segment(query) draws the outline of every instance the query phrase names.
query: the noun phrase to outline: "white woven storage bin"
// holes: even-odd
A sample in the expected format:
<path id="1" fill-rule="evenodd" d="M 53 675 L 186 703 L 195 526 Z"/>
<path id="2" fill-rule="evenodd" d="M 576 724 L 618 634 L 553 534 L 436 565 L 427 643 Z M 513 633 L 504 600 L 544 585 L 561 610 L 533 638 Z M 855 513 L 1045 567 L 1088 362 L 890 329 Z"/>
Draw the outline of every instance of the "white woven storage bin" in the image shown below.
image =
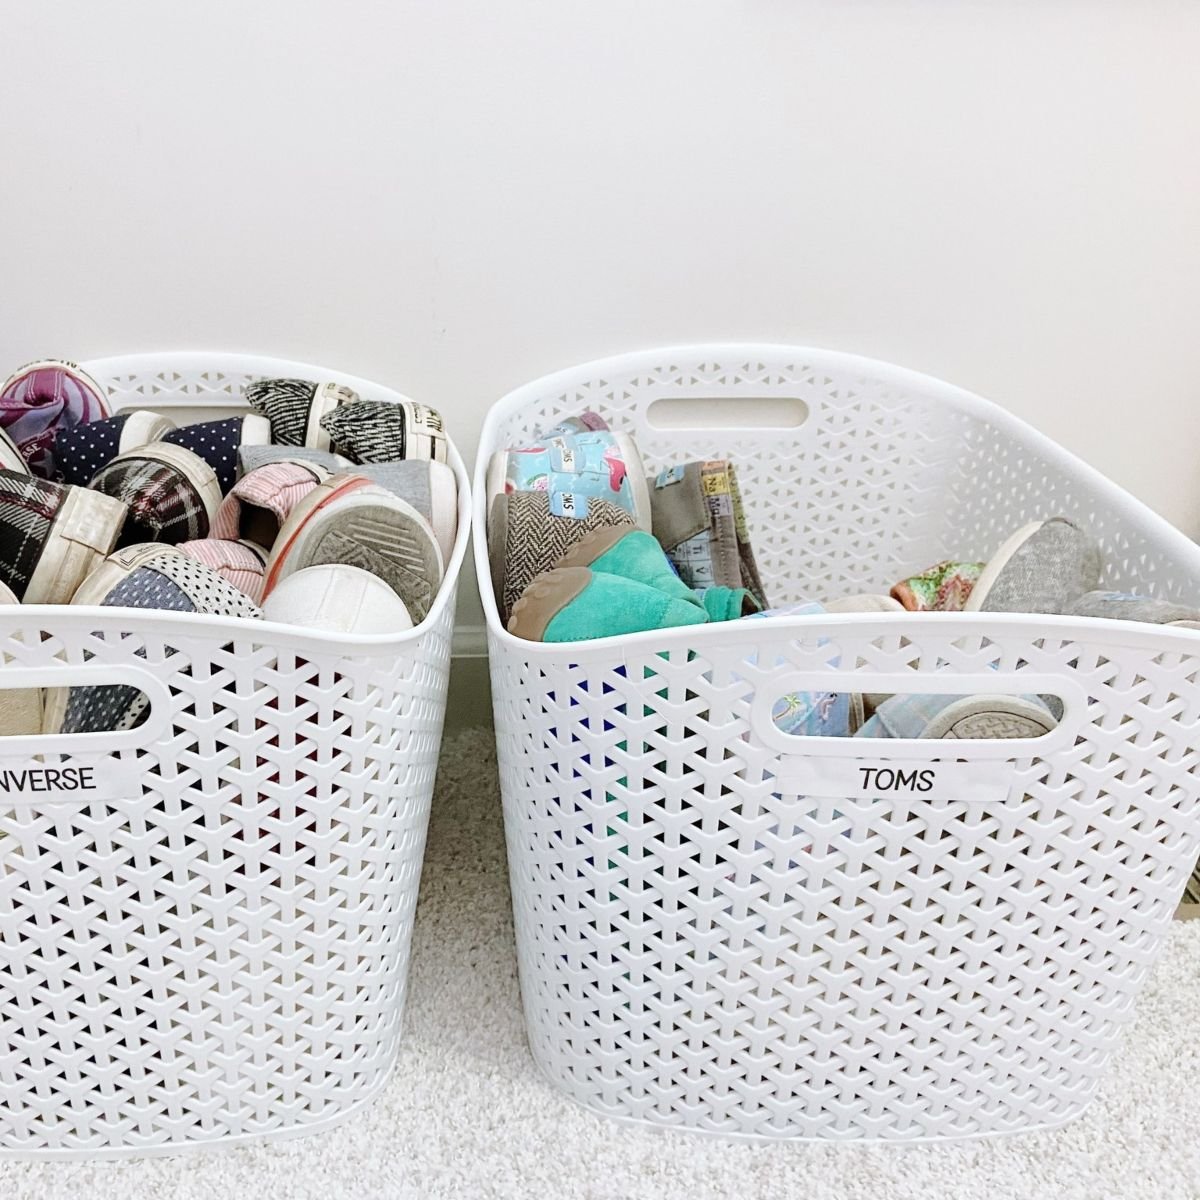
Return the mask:
<path id="1" fill-rule="evenodd" d="M 993 614 L 861 614 L 751 621 L 570 644 L 531 644 L 505 633 L 485 583 L 497 736 L 524 1005 L 533 1054 L 552 1082 L 586 1107 L 612 1117 L 729 1135 L 837 1139 L 923 1139 L 1006 1133 L 1054 1126 L 1087 1106 L 1126 1024 L 1199 849 L 1200 633 L 1095 619 Z M 1065 513 L 1101 541 L 1107 586 L 1200 601 L 1200 551 L 1113 484 L 992 404 L 924 376 L 844 354 L 769 345 L 678 347 L 595 362 L 524 386 L 495 405 L 484 428 L 476 471 L 475 526 L 479 579 L 487 581 L 484 474 L 489 454 L 590 407 L 636 437 L 649 469 L 715 455 L 736 461 L 759 563 L 772 603 L 877 591 L 941 558 L 985 559 L 1025 521 Z M 771 703 L 791 691 L 1057 693 L 1066 706 L 1060 726 L 1046 738 L 988 742 L 791 738 L 771 724 Z M 863 792 L 863 767 L 932 771 L 930 794 Z M 733 428 L 712 429 L 708 399 L 737 400 Z M 676 429 L 657 428 L 648 410 L 658 400 L 693 400 L 667 414 Z M 778 427 L 783 399 L 808 406 L 802 425 Z"/>
<path id="2" fill-rule="evenodd" d="M 469 489 L 461 459 L 451 444 L 449 458 L 460 487 L 459 531 L 444 585 L 427 620 L 409 633 L 365 638 L 313 635 L 297 627 L 237 619 L 78 607 L 0 607 L 0 685 L 21 687 L 121 681 L 140 687 L 152 701 L 147 723 L 129 732 L 0 739 L 0 888 L 0 1154 L 70 1157 L 157 1152 L 319 1130 L 348 1117 L 382 1088 L 398 1052 L 414 908 L 444 714 L 456 586 L 468 539 Z M 241 412 L 243 383 L 265 376 L 333 377 L 372 399 L 402 399 L 396 392 L 342 373 L 264 357 L 187 353 L 111 358 L 83 365 L 107 386 L 114 406 L 160 409 L 181 422 Z M 28 768 L 60 762 L 91 769 L 89 789 L 47 797 L 13 783 Z"/>

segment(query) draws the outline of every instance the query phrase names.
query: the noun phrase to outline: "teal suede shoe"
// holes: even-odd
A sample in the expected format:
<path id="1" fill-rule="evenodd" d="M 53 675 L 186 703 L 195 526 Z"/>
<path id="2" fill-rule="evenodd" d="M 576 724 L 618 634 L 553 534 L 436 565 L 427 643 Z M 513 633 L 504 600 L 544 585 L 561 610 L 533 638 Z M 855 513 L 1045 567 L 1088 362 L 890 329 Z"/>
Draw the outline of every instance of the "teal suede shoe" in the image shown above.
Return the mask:
<path id="1" fill-rule="evenodd" d="M 748 589 L 713 586 L 695 594 L 699 596 L 711 622 L 721 622 L 733 620 L 759 613 L 760 609 L 757 601 Z"/>
<path id="2" fill-rule="evenodd" d="M 669 597 L 699 608 L 704 608 L 700 595 L 687 586 L 679 577 L 656 538 L 643 530 L 624 527 L 609 527 L 594 530 L 583 538 L 555 564 L 556 568 L 588 568 L 593 572 L 617 576 L 652 587 Z"/>
<path id="3" fill-rule="evenodd" d="M 527 588 L 513 608 L 508 624 L 508 631 L 527 640 L 550 642 L 585 640 L 708 622 L 708 614 L 687 588 L 687 598 L 674 597 L 657 588 L 637 580 L 580 567 L 559 567 L 538 576 Z"/>

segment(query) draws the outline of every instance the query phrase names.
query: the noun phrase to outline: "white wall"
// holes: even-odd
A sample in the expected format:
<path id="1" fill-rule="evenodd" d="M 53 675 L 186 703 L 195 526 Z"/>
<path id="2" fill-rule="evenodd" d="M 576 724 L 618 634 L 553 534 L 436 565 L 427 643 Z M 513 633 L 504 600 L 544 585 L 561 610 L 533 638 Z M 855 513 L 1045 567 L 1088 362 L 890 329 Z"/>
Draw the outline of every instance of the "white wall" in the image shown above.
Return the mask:
<path id="1" fill-rule="evenodd" d="M 1200 70 L 1200 7 L 1187 0 L 518 0 L 316 4 L 282 0 L 194 5 L 68 2 L 3 6 L 0 86 L 0 366 L 50 352 L 83 357 L 161 347 L 224 347 L 306 358 L 384 380 L 442 407 L 468 456 L 488 401 L 522 381 L 579 360 L 662 342 L 735 338 L 797 341 L 859 351 L 931 372 L 990 396 L 1059 438 L 1192 533 L 1200 532 Z"/>

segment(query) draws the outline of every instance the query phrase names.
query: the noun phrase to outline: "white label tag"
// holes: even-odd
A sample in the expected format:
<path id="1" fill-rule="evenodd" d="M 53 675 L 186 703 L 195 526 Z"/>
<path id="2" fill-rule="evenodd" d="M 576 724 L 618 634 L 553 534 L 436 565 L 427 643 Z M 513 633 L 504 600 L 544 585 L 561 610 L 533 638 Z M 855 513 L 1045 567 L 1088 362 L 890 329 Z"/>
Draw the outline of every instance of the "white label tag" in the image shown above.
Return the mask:
<path id="1" fill-rule="evenodd" d="M 774 778 L 774 789 L 780 793 L 833 798 L 863 798 L 899 796 L 930 800 L 947 800 L 998 804 L 1008 799 L 1013 779 L 1013 764 L 1003 760 L 971 762 L 933 762 L 922 760 L 850 759 L 815 755 L 810 757 L 785 760 L 787 765 Z"/>
<path id="2" fill-rule="evenodd" d="M 135 766 L 114 758 L 85 761 L 73 760 L 55 764 L 36 762 L 24 764 L 0 763 L 0 806 L 6 802 L 73 802 L 77 803 L 135 798 L 141 795 L 140 773 Z"/>

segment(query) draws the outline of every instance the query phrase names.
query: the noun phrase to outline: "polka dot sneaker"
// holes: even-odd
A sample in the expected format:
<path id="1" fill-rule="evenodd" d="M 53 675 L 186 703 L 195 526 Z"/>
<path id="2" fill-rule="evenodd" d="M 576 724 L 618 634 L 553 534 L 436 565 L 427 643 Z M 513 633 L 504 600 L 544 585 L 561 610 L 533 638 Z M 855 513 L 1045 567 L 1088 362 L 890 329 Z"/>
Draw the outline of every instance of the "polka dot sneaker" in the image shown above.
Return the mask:
<path id="1" fill-rule="evenodd" d="M 120 455 L 98 473 L 89 484 L 91 489 L 122 501 L 130 510 L 121 545 L 155 541 L 173 544 L 206 537 L 221 501 L 220 487 L 216 475 L 206 461 L 182 447 L 160 441 Z"/>
<path id="2" fill-rule="evenodd" d="M 357 463 L 378 463 L 409 459 L 423 459 L 446 463 L 447 445 L 442 417 L 436 409 L 412 402 L 359 401 L 341 407 L 322 417 L 320 423 L 336 450 Z"/>
<path id="3" fill-rule="evenodd" d="M 175 428 L 173 422 L 159 414 L 143 410 L 117 413 L 111 417 L 62 429 L 55 438 L 54 451 L 56 477 L 62 482 L 85 487 L 98 472 L 120 454 L 136 449 L 158 440 Z"/>
<path id="4" fill-rule="evenodd" d="M 443 558 L 432 527 L 414 506 L 359 474 L 342 474 L 328 478 L 297 504 L 284 524 L 268 561 L 265 592 L 266 597 L 288 576 L 307 567 L 327 563 L 343 563 L 365 569 L 388 583 L 404 602 L 414 622 L 420 622 L 428 614 L 444 574 Z"/>
<path id="5" fill-rule="evenodd" d="M 118 500 L 83 488 L 72 487 L 14 471 L 0 470 L 0 581 L 26 604 L 67 604 L 85 577 L 114 548 L 126 519 L 127 507 Z"/>
<path id="6" fill-rule="evenodd" d="M 268 549 L 273 546 L 282 525 L 299 502 L 330 474 L 314 463 L 297 460 L 285 460 L 260 467 L 238 480 L 220 506 L 212 526 L 212 538 L 232 541 L 242 539 Z"/>
<path id="7" fill-rule="evenodd" d="M 237 474 L 239 449 L 244 446 L 265 446 L 270 443 L 272 434 L 270 422 L 263 415 L 247 414 L 225 419 L 183 426 L 163 436 L 162 441 L 185 448 L 206 461 L 216 474 L 222 495 L 227 494 L 234 484 Z"/>
<path id="8" fill-rule="evenodd" d="M 110 411 L 104 388 L 76 364 L 63 360 L 39 360 L 19 368 L 0 387 L 0 423 L 19 450 L 32 472 L 45 478 L 53 478 L 55 474 L 54 444 L 61 430 L 109 417 Z"/>
<path id="9" fill-rule="evenodd" d="M 270 379 L 257 381 L 247 386 L 244 393 L 246 400 L 255 412 L 268 418 L 272 433 L 272 441 L 278 445 L 305 446 L 327 451 L 333 449 L 329 435 L 321 426 L 322 418 L 340 406 L 358 402 L 359 395 L 348 387 L 331 381 L 320 383 L 295 379 Z"/>
<path id="10" fill-rule="evenodd" d="M 249 598 L 210 568 L 172 549 L 152 555 L 146 547 L 139 547 L 143 554 L 129 553 L 116 569 L 109 571 L 106 563 L 104 578 L 108 588 L 101 595 L 99 585 L 84 587 L 74 603 L 90 603 L 105 607 L 182 612 L 261 619 L 261 610 Z M 66 733 L 101 732 L 132 729 L 145 719 L 149 701 L 139 689 L 126 685 L 100 685 L 72 688 L 63 699 L 47 703 L 45 731 Z"/>

